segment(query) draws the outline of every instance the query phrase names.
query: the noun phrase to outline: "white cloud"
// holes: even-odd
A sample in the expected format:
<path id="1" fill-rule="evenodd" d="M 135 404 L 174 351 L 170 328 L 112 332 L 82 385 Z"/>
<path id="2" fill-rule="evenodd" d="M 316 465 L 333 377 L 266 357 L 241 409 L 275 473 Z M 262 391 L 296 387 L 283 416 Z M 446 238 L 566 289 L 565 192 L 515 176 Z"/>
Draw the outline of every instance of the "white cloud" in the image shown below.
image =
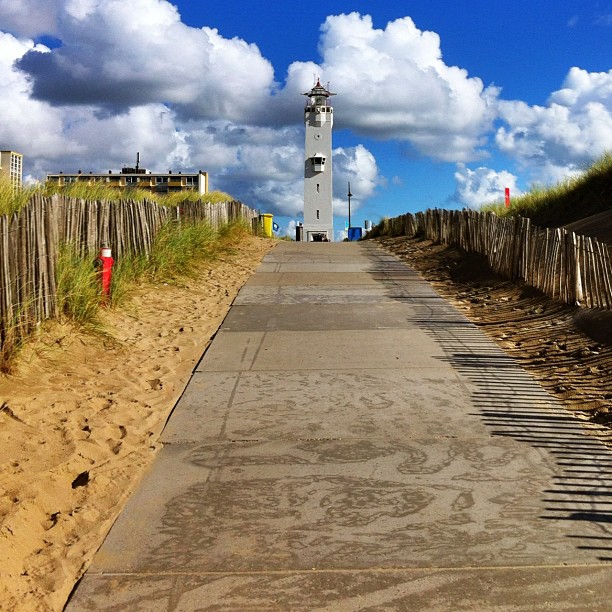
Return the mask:
<path id="1" fill-rule="evenodd" d="M 580 107 L 592 102 L 596 102 L 609 105 L 612 98 L 612 71 L 599 73 L 590 73 L 587 71 L 573 66 L 570 70 L 564 82 L 561 90 L 553 93 L 550 97 L 550 102 L 567 107 Z"/>
<path id="2" fill-rule="evenodd" d="M 253 206 L 296 214 L 302 208 L 303 196 L 302 176 L 303 136 L 301 125 L 290 128 L 270 128 L 236 124 L 229 121 L 185 121 L 173 107 L 158 102 L 129 107 L 117 113 L 102 112 L 94 106 L 52 106 L 48 103 L 32 99 L 31 86 L 24 74 L 15 68 L 14 62 L 32 49 L 49 54 L 45 47 L 37 46 L 30 40 L 19 40 L 9 34 L 0 34 L 0 91 L 3 101 L 3 120 L 0 124 L 0 141 L 4 147 L 22 152 L 25 156 L 26 175 L 33 179 L 43 179 L 46 173 L 78 170 L 98 172 L 133 164 L 137 152 L 141 152 L 142 166 L 152 170 L 192 171 L 199 168 L 210 172 L 212 187 L 225 190 Z"/>
<path id="3" fill-rule="evenodd" d="M 446 65 L 442 59 L 439 36 L 435 32 L 420 31 L 409 17 L 389 22 L 384 30 L 374 28 L 371 17 L 352 14 L 328 17 L 323 25 L 319 48 L 323 59 L 319 72 L 338 94 L 334 101 L 337 125 L 375 138 L 403 140 L 412 143 L 422 154 L 447 161 L 466 161 L 479 156 L 478 148 L 483 144 L 483 136 L 490 127 L 495 114 L 494 102 L 498 94 L 497 88 L 485 88 L 480 79 L 468 76 L 466 71 L 458 67 Z M 301 85 L 312 82 L 313 64 L 293 64 L 288 72 L 288 86 L 298 79 Z"/>
<path id="4" fill-rule="evenodd" d="M 506 188 L 510 189 L 511 197 L 517 196 L 521 194 L 516 185 L 517 177 L 506 171 L 499 172 L 482 166 L 473 171 L 466 167 L 461 167 L 455 172 L 456 190 L 453 200 L 462 205 L 472 208 L 479 208 L 483 205 L 495 202 L 504 201 Z"/>
<path id="5" fill-rule="evenodd" d="M 520 101 L 499 101 L 500 117 L 506 123 L 497 130 L 495 142 L 501 151 L 518 159 L 524 167 L 530 167 L 539 181 L 549 182 L 563 176 L 570 175 L 612 147 L 612 72 L 593 73 L 574 67 L 569 71 L 562 88 L 551 95 L 547 106 L 530 106 Z"/>
<path id="6" fill-rule="evenodd" d="M 0 141 L 2 147 L 25 152 L 30 156 L 36 157 L 41 156 L 54 157 L 63 152 L 74 152 L 82 149 L 77 143 L 65 137 L 63 116 L 60 111 L 50 108 L 47 104 L 31 99 L 30 92 L 31 87 L 25 76 L 14 68 L 13 62 L 28 52 L 34 50 L 41 54 L 49 52 L 43 45 L 36 45 L 30 40 L 20 40 L 9 34 L 0 32 L 0 97 L 2 101 L 2 121 L 0 121 Z"/>
<path id="7" fill-rule="evenodd" d="M 287 130 L 283 133 L 273 132 L 276 141 L 266 148 L 245 143 L 240 146 L 234 165 L 228 168 L 226 176 L 234 186 L 239 184 L 253 206 L 277 215 L 299 217 L 303 211 L 304 186 L 303 181 L 303 164 L 304 154 L 301 130 L 294 130 L 292 143 L 288 142 L 289 134 Z M 352 210 L 357 210 L 367 199 L 371 197 L 380 181 L 379 173 L 375 158 L 363 145 L 349 148 L 338 148 L 333 151 L 333 191 L 335 196 L 333 203 L 335 215 L 347 216 L 348 206 L 346 195 L 349 180 L 354 197 L 351 204 Z M 249 130 L 249 135 L 258 132 Z M 272 131 L 259 128 L 259 131 Z"/>
<path id="8" fill-rule="evenodd" d="M 45 34 L 54 36 L 57 32 L 57 26 L 58 18 L 64 2 L 60 0 L 0 0 L 0 23 L 3 30 L 18 36 L 35 37 Z"/>
<path id="9" fill-rule="evenodd" d="M 123 0 L 70 0 L 59 18 L 58 35 L 64 44 L 48 53 L 29 52 L 19 61 L 19 66 L 33 81 L 33 96 L 56 105 L 97 105 L 120 113 L 133 106 L 160 103 L 173 104 L 177 111 L 187 117 L 246 121 L 260 113 L 259 108 L 267 102 L 274 84 L 272 66 L 260 53 L 257 47 L 237 38 L 229 40 L 222 37 L 217 30 L 209 28 L 196 29 L 183 24 L 176 8 L 164 0 L 132 0 L 128 4 Z"/>
<path id="10" fill-rule="evenodd" d="M 125 165 L 131 165 L 135 162 L 136 152 L 140 152 L 144 164 L 151 170 L 164 171 L 169 169 L 169 161 L 181 156 L 177 152 L 184 143 L 177 129 L 175 114 L 163 104 L 152 104 L 133 108 L 119 115 L 97 115 L 87 108 L 79 110 L 73 114 L 72 119 L 66 127 L 66 135 L 77 142 L 87 143 L 88 157 L 97 164 L 109 169 Z M 87 169 L 96 171 L 96 167 Z"/>
<path id="11" fill-rule="evenodd" d="M 19 63 L 33 81 L 33 95 L 56 105 L 95 105 L 120 114 L 133 106 L 163 103 L 171 106 L 182 119 L 224 119 L 239 123 L 267 125 L 291 124 L 297 120 L 296 95 L 310 89 L 314 72 L 329 80 L 340 95 L 334 99 L 338 125 L 375 138 L 408 141 L 423 154 L 447 161 L 466 161 L 480 156 L 484 137 L 494 117 L 495 88 L 485 88 L 479 78 L 469 77 L 465 70 L 443 63 L 438 34 L 419 30 L 408 16 L 388 23 L 384 30 L 374 28 L 371 17 L 356 13 L 328 17 L 322 26 L 319 46 L 322 64 L 296 62 L 289 66 L 285 86 L 281 89 L 274 79 L 273 68 L 256 46 L 238 38 L 226 39 L 216 29 L 190 27 L 182 23 L 177 8 L 165 0 L 65 0 L 57 20 L 57 34 L 63 45 L 44 55 L 31 50 Z"/>
<path id="12" fill-rule="evenodd" d="M 278 215 L 297 216 L 303 209 L 303 131 L 299 128 L 272 128 L 234 125 L 230 123 L 215 123 L 190 133 L 188 140 L 191 160 L 203 168 L 213 170 L 212 186 L 235 194 L 251 206 Z"/>
<path id="13" fill-rule="evenodd" d="M 333 185 L 334 197 L 333 206 L 335 215 L 348 216 L 348 183 L 350 182 L 352 195 L 351 202 L 351 212 L 358 210 L 366 200 L 372 196 L 377 186 L 380 182 L 380 178 L 376 161 L 371 152 L 362 145 L 350 148 L 338 148 L 333 151 Z"/>
<path id="14" fill-rule="evenodd" d="M 296 228 L 297 222 L 294 220 L 290 220 L 286 228 L 281 228 L 279 235 L 282 236 L 287 236 L 295 240 L 296 234 Z"/>

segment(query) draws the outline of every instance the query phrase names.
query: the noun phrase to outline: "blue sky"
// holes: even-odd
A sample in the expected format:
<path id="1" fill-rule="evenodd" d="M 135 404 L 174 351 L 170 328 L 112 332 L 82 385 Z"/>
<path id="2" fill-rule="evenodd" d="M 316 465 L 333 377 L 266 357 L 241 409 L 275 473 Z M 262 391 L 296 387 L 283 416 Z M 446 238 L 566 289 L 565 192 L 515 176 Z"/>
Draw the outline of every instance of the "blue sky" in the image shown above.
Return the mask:
<path id="1" fill-rule="evenodd" d="M 167 2 L 163 0 L 0 0 L 0 82 L 4 110 L 0 122 L 0 147 L 18 150 L 25 155 L 25 172 L 33 181 L 53 172 L 117 170 L 141 153 L 142 164 L 152 170 L 210 171 L 212 187 L 222 189 L 256 208 L 273 213 L 284 230 L 301 218 L 304 96 L 317 76 L 335 92 L 334 161 L 334 195 L 338 230 L 346 221 L 346 185 L 351 181 L 353 221 L 357 223 L 430 207 L 473 207 L 503 197 L 504 186 L 516 194 L 534 184 L 548 184 L 573 175 L 612 146 L 612 0 L 496 1 L 292 2 Z"/>

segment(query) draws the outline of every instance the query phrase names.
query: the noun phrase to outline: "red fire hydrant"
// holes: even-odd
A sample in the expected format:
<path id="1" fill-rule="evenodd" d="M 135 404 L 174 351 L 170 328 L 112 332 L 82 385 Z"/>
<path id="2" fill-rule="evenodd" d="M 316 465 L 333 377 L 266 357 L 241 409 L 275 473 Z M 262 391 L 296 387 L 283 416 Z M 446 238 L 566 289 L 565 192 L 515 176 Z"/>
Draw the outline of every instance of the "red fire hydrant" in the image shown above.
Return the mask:
<path id="1" fill-rule="evenodd" d="M 107 302 L 110 296 L 110 292 L 112 277 L 112 269 L 114 262 L 114 260 L 111 255 L 111 248 L 107 247 L 102 247 L 99 255 L 94 264 L 98 270 L 101 277 L 102 294 L 104 302 Z"/>

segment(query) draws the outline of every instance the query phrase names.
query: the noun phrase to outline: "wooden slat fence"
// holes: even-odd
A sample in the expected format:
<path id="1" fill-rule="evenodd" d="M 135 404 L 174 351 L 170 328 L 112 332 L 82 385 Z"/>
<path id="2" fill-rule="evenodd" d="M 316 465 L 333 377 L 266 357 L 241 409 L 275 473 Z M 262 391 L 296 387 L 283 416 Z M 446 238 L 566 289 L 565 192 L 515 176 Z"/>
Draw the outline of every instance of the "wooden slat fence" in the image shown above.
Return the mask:
<path id="1" fill-rule="evenodd" d="M 491 212 L 484 213 L 471 210 L 455 210 L 431 209 L 417 214 L 408 213 L 391 219 L 385 219 L 373 229 L 372 236 L 422 236 L 437 243 L 460 247 L 466 251 L 484 255 L 495 272 L 509 279 L 521 279 L 549 296 L 565 303 L 592 308 L 612 309 L 612 247 L 593 238 L 577 235 L 562 228 L 546 229 L 532 225 L 529 219 L 520 217 L 499 217 Z"/>
<path id="2" fill-rule="evenodd" d="M 37 194 L 23 210 L 10 216 L 0 216 L 0 351 L 6 345 L 31 332 L 33 328 L 43 320 L 56 316 L 56 263 L 60 244 L 73 244 L 81 255 L 95 257 L 103 244 L 111 247 L 115 260 L 127 253 L 150 255 L 154 239 L 162 225 L 172 219 L 185 223 L 203 219 L 217 229 L 229 222 L 242 219 L 251 225 L 258 213 L 240 202 L 233 201 L 224 203 L 184 202 L 179 208 L 162 206 L 150 201 L 88 201 L 55 195 L 47 199 Z"/>

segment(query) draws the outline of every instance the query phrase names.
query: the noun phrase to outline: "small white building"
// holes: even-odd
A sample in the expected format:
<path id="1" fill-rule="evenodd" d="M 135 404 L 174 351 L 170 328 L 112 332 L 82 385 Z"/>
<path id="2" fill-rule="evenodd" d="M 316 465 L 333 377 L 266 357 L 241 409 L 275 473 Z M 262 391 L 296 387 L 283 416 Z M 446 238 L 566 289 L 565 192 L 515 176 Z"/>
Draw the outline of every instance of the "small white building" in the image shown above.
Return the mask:
<path id="1" fill-rule="evenodd" d="M 333 107 L 329 103 L 330 96 L 335 95 L 325 88 L 318 81 L 311 91 L 304 94 L 309 98 L 305 108 L 305 155 L 304 178 L 304 222 L 299 239 L 306 241 L 333 241 L 332 150 Z"/>

